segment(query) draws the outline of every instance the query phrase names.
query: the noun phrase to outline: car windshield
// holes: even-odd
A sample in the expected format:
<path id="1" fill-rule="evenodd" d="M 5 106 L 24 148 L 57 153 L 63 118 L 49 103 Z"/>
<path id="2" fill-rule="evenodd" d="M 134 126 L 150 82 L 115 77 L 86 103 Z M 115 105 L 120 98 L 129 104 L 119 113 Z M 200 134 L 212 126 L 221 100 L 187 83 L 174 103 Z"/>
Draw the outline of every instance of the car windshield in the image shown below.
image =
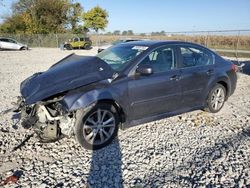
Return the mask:
<path id="1" fill-rule="evenodd" d="M 117 46 L 114 46 L 103 51 L 96 56 L 101 59 L 111 66 L 114 70 L 119 71 L 123 70 L 123 69 L 127 63 L 143 52 L 145 50 L 149 47 L 145 46 L 142 46 L 126 45 L 121 45 Z"/>

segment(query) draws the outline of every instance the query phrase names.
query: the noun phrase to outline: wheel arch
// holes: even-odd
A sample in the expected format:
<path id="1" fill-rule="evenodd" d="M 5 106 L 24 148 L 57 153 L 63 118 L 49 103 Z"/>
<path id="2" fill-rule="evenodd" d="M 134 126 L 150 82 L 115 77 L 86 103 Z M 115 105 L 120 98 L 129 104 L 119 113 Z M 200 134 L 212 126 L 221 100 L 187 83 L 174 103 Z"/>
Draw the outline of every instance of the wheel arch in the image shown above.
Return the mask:
<path id="1" fill-rule="evenodd" d="M 228 99 L 229 95 L 229 86 L 227 82 L 223 80 L 219 81 L 218 80 L 217 84 L 221 84 L 223 87 L 224 85 L 224 87 L 226 90 L 226 99 Z"/>
<path id="2" fill-rule="evenodd" d="M 67 43 L 63 45 L 63 48 L 66 48 L 68 50 L 72 50 L 73 48 L 73 46 L 69 43 Z"/>
<path id="3" fill-rule="evenodd" d="M 97 104 L 103 103 L 107 103 L 113 105 L 116 109 L 120 118 L 122 124 L 123 123 L 125 122 L 125 114 L 123 108 L 113 99 L 101 99 L 97 101 Z"/>
<path id="4" fill-rule="evenodd" d="M 113 96 L 110 92 L 102 92 L 98 90 L 93 90 L 83 94 L 80 94 L 65 96 L 62 102 L 62 103 L 64 107 L 67 111 L 75 111 L 79 109 L 86 108 L 95 105 L 99 103 L 105 103 L 112 104 L 116 109 L 118 113 L 122 123 L 125 122 L 125 113 L 124 108 L 120 104 Z"/>
<path id="5" fill-rule="evenodd" d="M 224 86 L 226 90 L 226 101 L 230 95 L 231 91 L 230 80 L 227 76 L 223 75 L 220 76 L 216 78 L 217 79 L 211 80 L 211 81 L 208 85 L 207 89 L 207 93 L 206 100 L 207 98 L 207 97 L 212 88 L 217 84 L 220 84 Z"/>
<path id="6" fill-rule="evenodd" d="M 24 46 L 22 46 L 18 49 L 21 50 L 25 50 L 27 48 Z"/>
<path id="7" fill-rule="evenodd" d="M 207 105 L 207 100 L 209 96 L 210 91 L 215 87 L 215 85 L 219 83 L 220 84 L 224 86 L 226 90 L 226 99 L 224 100 L 227 100 L 230 95 L 231 90 L 230 86 L 230 82 L 229 78 L 223 75 L 224 76 L 217 77 L 216 79 L 210 80 L 210 81 L 207 85 L 206 90 L 205 88 L 203 98 L 203 102 L 202 106 L 206 107 Z"/>

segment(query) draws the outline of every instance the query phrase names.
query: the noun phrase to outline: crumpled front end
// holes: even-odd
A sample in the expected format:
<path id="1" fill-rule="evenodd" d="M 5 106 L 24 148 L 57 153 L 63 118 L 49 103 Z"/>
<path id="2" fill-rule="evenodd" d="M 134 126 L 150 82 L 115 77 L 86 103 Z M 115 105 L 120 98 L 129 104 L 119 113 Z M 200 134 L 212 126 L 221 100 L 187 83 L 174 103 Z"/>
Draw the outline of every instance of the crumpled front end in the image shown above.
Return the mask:
<path id="1" fill-rule="evenodd" d="M 33 104 L 39 101 L 43 101 L 53 96 L 84 86 L 106 79 L 111 78 L 115 71 L 108 65 L 100 59 L 96 57 L 86 56 L 79 56 L 72 54 L 55 64 L 46 71 L 37 73 L 31 76 L 22 82 L 20 88 L 21 93 L 24 98 L 27 104 Z"/>
<path id="2" fill-rule="evenodd" d="M 28 78 L 21 83 L 20 90 L 22 96 L 19 101 L 17 111 L 21 112 L 21 119 L 23 127 L 28 128 L 33 128 L 39 137 L 41 141 L 48 142 L 57 140 L 64 136 L 71 136 L 73 133 L 73 128 L 75 121 L 75 110 L 69 110 L 68 106 L 63 99 L 66 94 L 79 88 L 84 88 L 101 81 L 112 77 L 114 72 L 110 66 L 97 57 L 85 56 L 78 56 L 74 54 L 71 54 L 52 66 L 47 71 L 36 73 Z M 72 101 L 70 102 L 77 100 L 77 99 L 71 97 Z M 84 91 L 79 92 L 81 96 Z M 80 97 L 77 94 L 76 97 Z"/>
<path id="3" fill-rule="evenodd" d="M 14 112 L 20 112 L 20 118 L 22 126 L 27 129 L 33 129 L 36 134 L 37 134 L 40 141 L 45 142 L 51 142 L 56 141 L 65 136 L 69 137 L 73 135 L 73 128 L 75 121 L 75 113 L 66 111 L 60 102 L 61 97 L 57 97 L 52 100 L 45 102 L 40 102 L 30 105 L 25 104 L 24 99 L 20 97 L 18 103 L 18 108 Z"/>

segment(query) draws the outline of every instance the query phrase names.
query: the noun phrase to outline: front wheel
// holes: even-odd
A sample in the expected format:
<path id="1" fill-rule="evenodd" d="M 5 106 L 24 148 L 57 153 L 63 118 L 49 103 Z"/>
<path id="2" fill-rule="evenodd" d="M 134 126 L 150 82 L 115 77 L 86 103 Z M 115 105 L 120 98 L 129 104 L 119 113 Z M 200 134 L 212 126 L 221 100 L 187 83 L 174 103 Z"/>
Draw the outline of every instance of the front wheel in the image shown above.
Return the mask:
<path id="1" fill-rule="evenodd" d="M 209 93 L 209 95 L 207 101 L 207 106 L 205 110 L 212 113 L 216 113 L 216 112 L 220 111 L 224 104 L 226 96 L 226 90 L 224 86 L 220 84 L 216 84 L 213 88 Z"/>
<path id="2" fill-rule="evenodd" d="M 19 49 L 21 50 L 29 50 L 27 49 L 29 48 L 24 46 Z"/>
<path id="3" fill-rule="evenodd" d="M 84 109 L 77 111 L 76 117 L 75 132 L 76 138 L 80 145 L 87 149 L 91 150 L 95 150 L 100 149 L 106 146 L 111 143 L 113 139 L 117 136 L 119 121 L 119 117 L 115 108 L 115 107 L 110 104 L 102 103 L 103 104 L 98 104 L 91 109 L 86 111 Z"/>
<path id="4" fill-rule="evenodd" d="M 65 44 L 64 48 L 66 48 L 68 50 L 73 50 L 73 49 L 72 45 L 68 44 Z"/>

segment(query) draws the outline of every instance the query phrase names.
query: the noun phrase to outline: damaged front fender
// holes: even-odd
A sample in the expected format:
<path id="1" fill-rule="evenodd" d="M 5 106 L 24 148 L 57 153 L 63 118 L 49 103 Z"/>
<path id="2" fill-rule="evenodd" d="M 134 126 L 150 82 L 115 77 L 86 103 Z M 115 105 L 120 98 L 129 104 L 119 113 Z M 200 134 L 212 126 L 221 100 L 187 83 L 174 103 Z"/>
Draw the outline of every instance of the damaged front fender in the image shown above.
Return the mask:
<path id="1" fill-rule="evenodd" d="M 66 109 L 65 110 L 70 112 L 75 111 L 79 109 L 85 108 L 100 101 L 106 100 L 115 102 L 125 113 L 127 105 L 126 100 L 122 100 L 122 99 L 127 98 L 127 86 L 125 83 L 124 87 L 118 87 L 119 84 L 123 84 L 123 82 L 118 82 L 107 88 L 106 85 L 110 84 L 108 78 L 107 80 L 97 83 L 94 85 L 89 85 L 89 87 L 86 87 L 80 88 L 71 92 L 69 92 L 65 95 L 61 101 L 62 106 Z"/>
<path id="2" fill-rule="evenodd" d="M 108 100 L 106 99 L 114 100 L 114 98 L 111 93 L 110 93 L 106 91 L 95 90 L 91 90 L 91 91 L 84 93 L 79 93 L 66 95 L 61 102 L 63 102 L 62 103 L 68 111 L 73 111 L 81 108 L 85 108 L 96 102 L 100 100 Z"/>

